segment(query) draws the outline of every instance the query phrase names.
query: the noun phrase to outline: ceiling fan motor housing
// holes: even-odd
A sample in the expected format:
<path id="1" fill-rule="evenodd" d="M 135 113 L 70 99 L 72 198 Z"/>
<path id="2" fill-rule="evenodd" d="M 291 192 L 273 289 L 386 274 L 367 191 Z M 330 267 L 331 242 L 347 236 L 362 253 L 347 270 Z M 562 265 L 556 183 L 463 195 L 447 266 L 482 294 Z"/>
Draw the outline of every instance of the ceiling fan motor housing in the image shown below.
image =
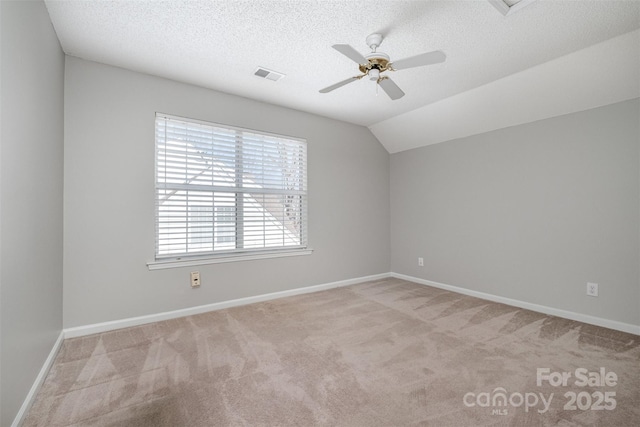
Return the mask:
<path id="1" fill-rule="evenodd" d="M 379 70 L 380 73 L 389 69 L 388 65 L 391 58 L 386 54 L 382 52 L 376 52 L 377 47 L 379 47 L 382 42 L 383 38 L 382 34 L 377 33 L 373 33 L 366 38 L 366 42 L 372 51 L 371 53 L 365 56 L 368 62 L 367 64 L 360 64 L 359 68 L 362 73 L 367 74 L 370 70 L 375 69 Z"/>
<path id="2" fill-rule="evenodd" d="M 368 64 L 360 64 L 359 69 L 362 73 L 367 74 L 369 70 L 373 69 L 377 69 L 381 72 L 387 71 L 390 67 L 390 59 L 388 55 L 384 53 L 380 52 L 374 52 L 364 57 L 368 60 Z"/>

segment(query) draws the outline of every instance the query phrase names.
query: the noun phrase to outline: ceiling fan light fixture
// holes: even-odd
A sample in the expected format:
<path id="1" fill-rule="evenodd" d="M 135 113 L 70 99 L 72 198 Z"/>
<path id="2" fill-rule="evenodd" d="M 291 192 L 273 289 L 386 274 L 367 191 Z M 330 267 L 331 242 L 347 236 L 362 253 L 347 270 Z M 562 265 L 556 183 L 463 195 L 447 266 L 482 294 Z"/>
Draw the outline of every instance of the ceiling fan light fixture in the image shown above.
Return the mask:
<path id="1" fill-rule="evenodd" d="M 358 68 L 361 74 L 347 79 L 320 90 L 319 93 L 328 93 L 345 85 L 360 79 L 366 76 L 372 81 L 376 81 L 376 94 L 378 85 L 393 101 L 401 98 L 406 94 L 386 75 L 381 74 L 389 71 L 396 71 L 404 69 L 424 66 L 444 62 L 446 58 L 445 53 L 438 51 L 428 52 L 411 57 L 402 59 L 398 61 L 391 62 L 389 55 L 383 52 L 378 52 L 377 48 L 382 41 L 382 35 L 377 32 L 368 36 L 366 41 L 372 51 L 367 55 L 362 55 L 355 49 L 349 45 L 345 44 L 336 44 L 331 46 L 336 50 L 354 62 L 358 64 Z M 519 0 L 521 2 L 536 0 Z"/>

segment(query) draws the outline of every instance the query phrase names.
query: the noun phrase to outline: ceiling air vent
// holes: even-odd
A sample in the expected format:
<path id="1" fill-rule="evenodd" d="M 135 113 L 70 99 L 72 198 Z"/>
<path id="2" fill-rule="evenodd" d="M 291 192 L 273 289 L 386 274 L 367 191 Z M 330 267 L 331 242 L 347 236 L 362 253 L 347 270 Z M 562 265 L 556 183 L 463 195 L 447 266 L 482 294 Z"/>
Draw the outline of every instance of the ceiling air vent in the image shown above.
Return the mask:
<path id="1" fill-rule="evenodd" d="M 504 15 L 508 16 L 527 6 L 536 0 L 488 0 L 497 10 Z"/>
<path id="2" fill-rule="evenodd" d="M 274 71 L 262 67 L 258 67 L 256 71 L 255 70 L 254 75 L 270 80 L 275 81 L 277 81 L 285 76 L 284 74 Z"/>

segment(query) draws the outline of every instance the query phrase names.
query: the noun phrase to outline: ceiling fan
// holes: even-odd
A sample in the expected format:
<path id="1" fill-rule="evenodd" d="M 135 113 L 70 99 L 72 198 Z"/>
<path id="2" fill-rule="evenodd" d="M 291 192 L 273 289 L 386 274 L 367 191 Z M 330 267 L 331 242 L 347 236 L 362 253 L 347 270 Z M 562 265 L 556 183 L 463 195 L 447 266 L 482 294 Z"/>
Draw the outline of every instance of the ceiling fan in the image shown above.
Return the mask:
<path id="1" fill-rule="evenodd" d="M 351 46 L 346 44 L 338 44 L 331 46 L 336 50 L 355 62 L 359 64 L 359 69 L 362 74 L 347 79 L 320 90 L 319 93 L 327 93 L 355 81 L 367 76 L 378 84 L 393 101 L 406 95 L 389 77 L 380 73 L 388 71 L 394 71 L 444 62 L 446 58 L 445 54 L 440 51 L 433 51 L 391 62 L 390 57 L 385 53 L 376 51 L 383 39 L 382 35 L 378 33 L 370 34 L 366 39 L 367 45 L 371 48 L 372 52 L 364 56 Z"/>

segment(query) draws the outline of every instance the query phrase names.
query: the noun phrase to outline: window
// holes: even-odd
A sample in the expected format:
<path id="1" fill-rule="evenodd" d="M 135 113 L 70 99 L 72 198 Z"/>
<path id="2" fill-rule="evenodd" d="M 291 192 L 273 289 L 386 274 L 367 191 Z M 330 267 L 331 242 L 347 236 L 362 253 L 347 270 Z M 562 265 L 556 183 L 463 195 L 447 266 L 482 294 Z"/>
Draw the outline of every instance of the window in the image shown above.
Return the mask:
<path id="1" fill-rule="evenodd" d="M 261 252 L 288 249 L 305 249 L 307 242 L 306 141 L 292 138 L 164 115 L 156 113 L 156 260 L 165 260 Z"/>
<path id="2" fill-rule="evenodd" d="M 235 211 L 235 206 L 218 206 L 216 209 L 216 228 L 214 233 L 217 243 L 235 243 L 235 220 L 236 216 Z"/>

